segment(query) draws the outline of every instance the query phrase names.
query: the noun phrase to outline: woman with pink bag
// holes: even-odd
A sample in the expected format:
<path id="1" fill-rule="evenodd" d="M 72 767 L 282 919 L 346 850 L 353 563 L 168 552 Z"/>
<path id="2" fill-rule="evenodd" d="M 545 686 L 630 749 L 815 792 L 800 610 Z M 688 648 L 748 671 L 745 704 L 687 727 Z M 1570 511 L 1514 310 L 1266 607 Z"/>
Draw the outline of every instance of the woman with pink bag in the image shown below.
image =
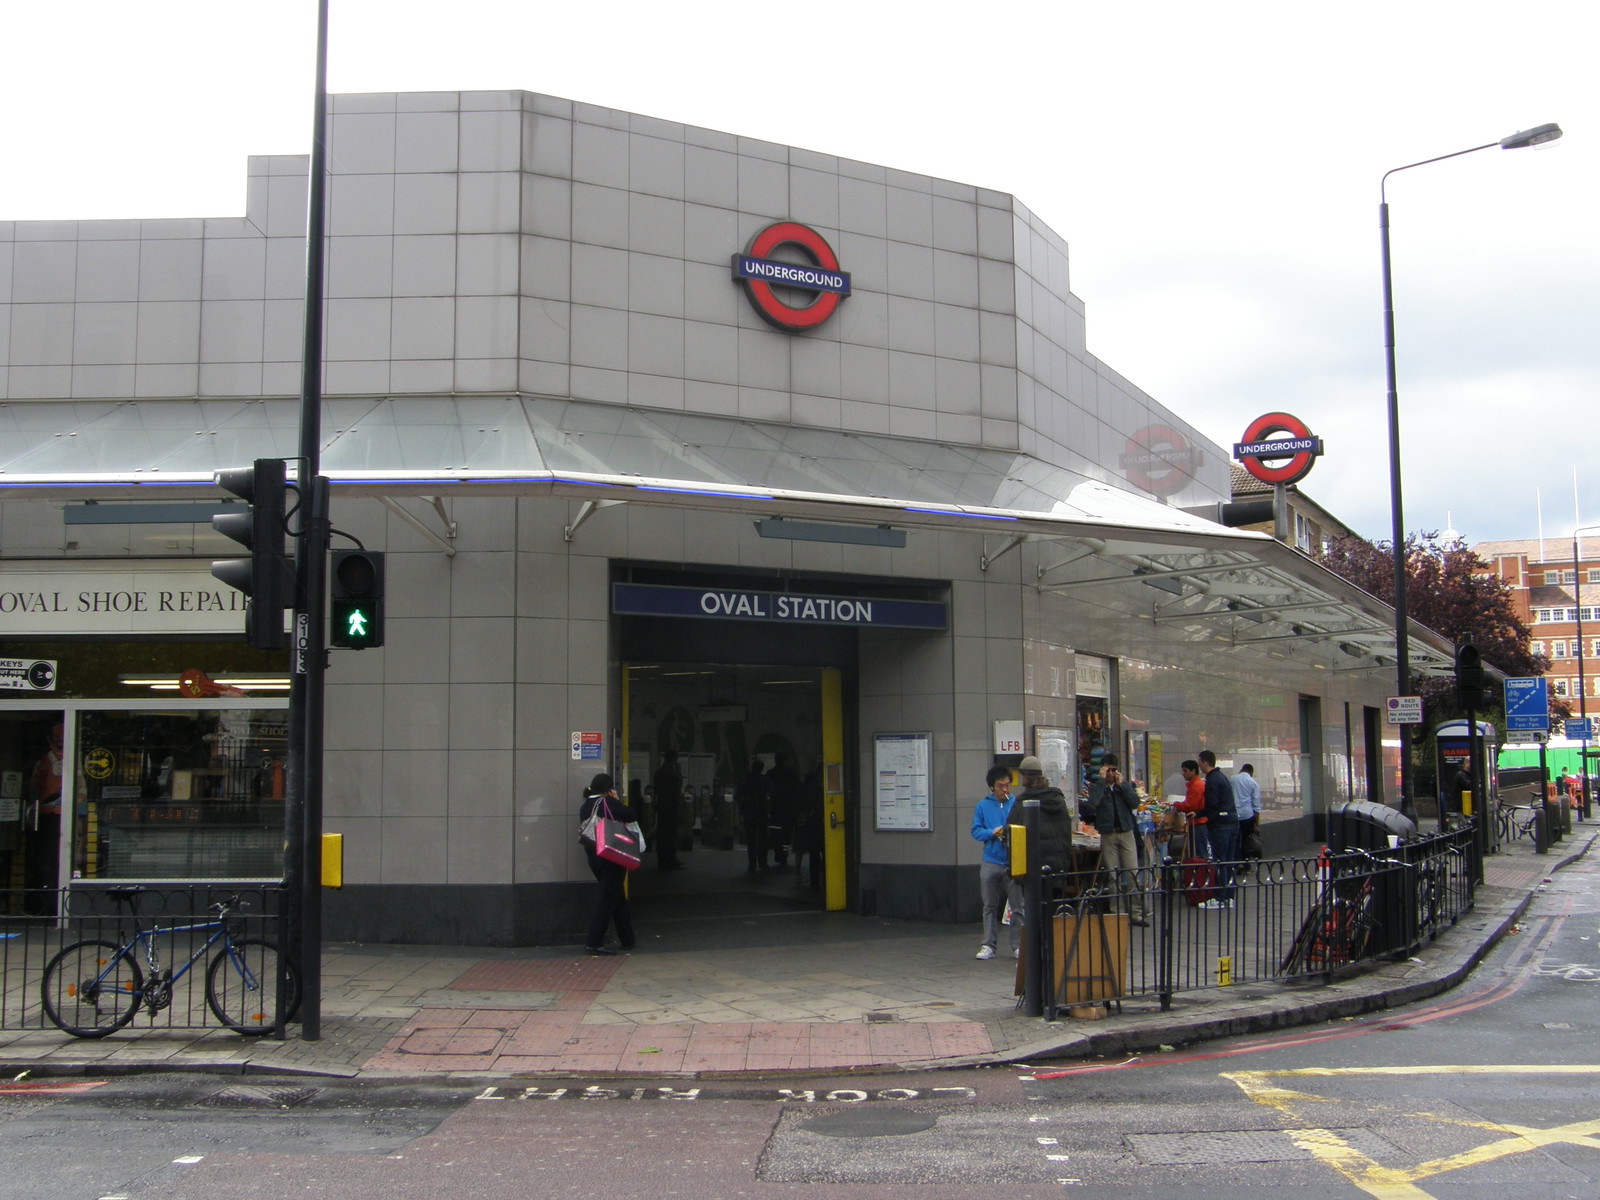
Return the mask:
<path id="1" fill-rule="evenodd" d="M 611 956 L 615 953 L 604 945 L 608 928 L 613 922 L 623 952 L 633 951 L 635 944 L 635 935 L 625 889 L 628 871 L 625 867 L 598 857 L 593 838 L 580 838 L 589 866 L 599 885 L 599 893 L 592 913 L 585 945 L 591 955 Z M 601 772 L 594 777 L 586 792 L 580 812 L 580 822 L 587 822 L 597 811 L 606 820 L 625 824 L 637 822 L 638 818 L 634 810 L 619 799 L 612 778 Z"/>

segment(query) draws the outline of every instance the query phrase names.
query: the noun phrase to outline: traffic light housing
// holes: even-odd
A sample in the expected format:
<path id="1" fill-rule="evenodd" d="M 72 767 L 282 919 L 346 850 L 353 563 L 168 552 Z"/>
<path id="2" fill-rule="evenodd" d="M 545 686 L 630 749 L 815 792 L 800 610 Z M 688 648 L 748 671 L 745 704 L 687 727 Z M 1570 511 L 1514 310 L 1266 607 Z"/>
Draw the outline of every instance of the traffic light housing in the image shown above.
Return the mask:
<path id="1" fill-rule="evenodd" d="M 1455 660 L 1456 703 L 1463 709 L 1476 712 L 1490 707 L 1492 700 L 1488 673 L 1483 665 L 1481 655 L 1476 646 L 1469 640 L 1458 645 Z"/>
<path id="2" fill-rule="evenodd" d="M 250 551 L 250 557 L 212 561 L 211 575 L 246 595 L 245 636 L 249 646 L 270 651 L 285 647 L 283 612 L 293 606 L 293 580 L 285 550 L 285 501 L 286 465 L 283 459 L 257 459 L 251 467 L 220 470 L 214 480 L 224 490 L 246 501 L 244 510 L 215 514 L 211 527 Z"/>
<path id="3" fill-rule="evenodd" d="M 358 549 L 334 551 L 331 556 L 330 577 L 330 629 L 329 644 L 333 647 L 359 650 L 380 647 L 384 642 L 384 557 L 383 553 Z"/>

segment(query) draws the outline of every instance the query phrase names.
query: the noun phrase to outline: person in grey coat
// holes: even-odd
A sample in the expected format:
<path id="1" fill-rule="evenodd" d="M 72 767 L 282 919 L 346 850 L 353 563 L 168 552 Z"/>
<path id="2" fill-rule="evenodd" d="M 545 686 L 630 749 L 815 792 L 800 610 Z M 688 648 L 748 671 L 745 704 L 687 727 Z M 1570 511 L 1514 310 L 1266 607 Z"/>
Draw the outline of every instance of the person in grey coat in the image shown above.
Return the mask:
<path id="1" fill-rule="evenodd" d="M 1134 786 L 1120 773 L 1118 757 L 1107 754 L 1091 785 L 1087 808 L 1100 835 L 1102 865 L 1111 875 L 1135 926 L 1147 926 L 1145 897 L 1138 872 L 1137 845 L 1137 813 L 1139 802 Z"/>

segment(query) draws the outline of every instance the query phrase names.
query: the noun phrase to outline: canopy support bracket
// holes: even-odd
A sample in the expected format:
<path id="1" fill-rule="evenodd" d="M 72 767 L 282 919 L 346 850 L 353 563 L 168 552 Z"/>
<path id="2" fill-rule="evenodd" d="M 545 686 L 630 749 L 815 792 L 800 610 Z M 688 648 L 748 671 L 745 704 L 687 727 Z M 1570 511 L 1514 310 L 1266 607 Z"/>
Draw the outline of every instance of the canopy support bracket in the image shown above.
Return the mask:
<path id="1" fill-rule="evenodd" d="M 457 535 L 457 525 L 447 517 L 441 498 L 435 496 L 421 498 L 430 504 L 444 529 L 443 535 L 430 528 L 418 517 L 406 509 L 394 498 L 385 496 L 379 499 L 383 507 L 426 539 L 440 548 L 448 556 L 454 557 L 456 550 L 451 543 Z"/>
<path id="2" fill-rule="evenodd" d="M 990 565 L 1003 556 L 1023 544 L 1027 539 L 1023 536 L 1016 536 L 1007 540 L 1003 546 L 992 554 L 988 552 L 988 542 L 986 537 L 984 541 L 983 550 L 979 560 L 980 570 L 987 571 Z"/>
<path id="3" fill-rule="evenodd" d="M 601 501 L 585 501 L 581 504 L 575 518 L 564 528 L 564 540 L 571 544 L 577 530 L 588 518 L 601 509 L 624 503 L 624 501 L 605 500 Z"/>

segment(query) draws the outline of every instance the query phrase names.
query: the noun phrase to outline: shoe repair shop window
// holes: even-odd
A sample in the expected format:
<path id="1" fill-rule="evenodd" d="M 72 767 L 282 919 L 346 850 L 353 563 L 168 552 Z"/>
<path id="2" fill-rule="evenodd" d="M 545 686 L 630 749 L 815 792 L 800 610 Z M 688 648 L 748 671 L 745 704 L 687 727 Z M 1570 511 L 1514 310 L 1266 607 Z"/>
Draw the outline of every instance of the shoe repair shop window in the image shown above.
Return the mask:
<path id="1" fill-rule="evenodd" d="M 283 709 L 220 707 L 86 710 L 78 713 L 73 877 L 77 879 L 279 879 L 282 874 L 287 713 Z"/>

